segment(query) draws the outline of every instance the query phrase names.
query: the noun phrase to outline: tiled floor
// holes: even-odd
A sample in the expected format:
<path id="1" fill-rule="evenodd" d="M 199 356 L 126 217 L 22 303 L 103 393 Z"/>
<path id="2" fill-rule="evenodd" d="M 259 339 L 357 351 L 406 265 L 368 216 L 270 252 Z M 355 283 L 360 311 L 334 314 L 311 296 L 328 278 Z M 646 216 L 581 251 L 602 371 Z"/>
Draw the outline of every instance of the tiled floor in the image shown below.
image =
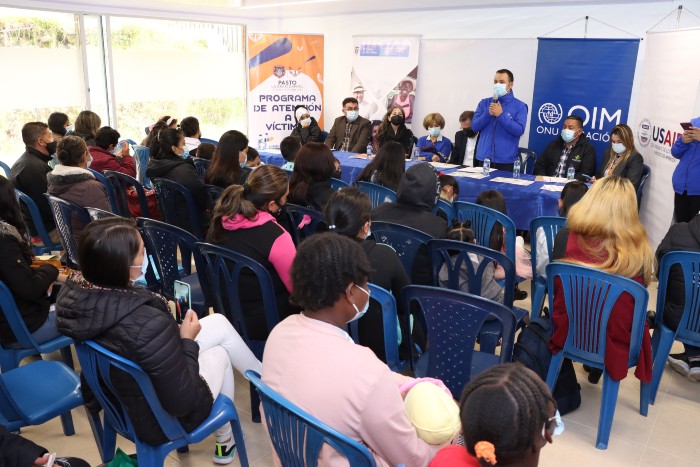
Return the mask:
<path id="1" fill-rule="evenodd" d="M 608 450 L 602 451 L 595 448 L 600 401 L 601 385 L 589 384 L 580 364 L 575 364 L 582 389 L 582 403 L 580 408 L 564 417 L 566 428 L 564 433 L 543 449 L 539 466 L 606 466 L 682 467 L 700 465 L 700 444 L 697 437 L 700 432 L 700 384 L 686 380 L 667 366 L 661 384 L 655 406 L 650 406 L 648 417 L 639 415 L 639 384 L 632 371 L 621 383 Z M 22 434 L 52 451 L 83 457 L 94 466 L 100 464 L 100 459 L 83 409 L 72 411 L 77 433 L 71 437 L 63 436 L 59 420 L 55 419 L 41 426 L 24 428 Z M 261 425 L 250 423 L 249 385 L 237 374 L 235 403 L 242 420 L 250 466 L 272 466 L 271 449 L 267 436 Z M 171 453 L 165 465 L 212 466 L 213 438 L 191 447 L 188 454 Z M 134 453 L 134 445 L 120 438 L 117 444 L 127 453 Z M 650 309 L 655 305 L 656 287 L 656 282 L 650 286 Z M 527 308 L 529 300 L 517 304 Z M 677 343 L 672 352 L 681 350 Z M 528 283 L 522 289 L 529 291 Z M 237 460 L 231 465 L 240 465 Z"/>

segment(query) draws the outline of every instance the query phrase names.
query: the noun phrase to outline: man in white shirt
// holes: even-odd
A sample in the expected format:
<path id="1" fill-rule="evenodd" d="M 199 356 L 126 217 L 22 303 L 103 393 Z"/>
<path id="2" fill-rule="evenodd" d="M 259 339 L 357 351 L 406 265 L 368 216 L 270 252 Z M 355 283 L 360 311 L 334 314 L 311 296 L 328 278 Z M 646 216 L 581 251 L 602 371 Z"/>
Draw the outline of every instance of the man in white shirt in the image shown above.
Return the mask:
<path id="1" fill-rule="evenodd" d="M 478 133 L 471 128 L 472 119 L 474 115 L 474 111 L 469 110 L 461 113 L 459 117 L 460 126 L 460 130 L 455 133 L 455 144 L 448 163 L 473 167 L 474 156 L 478 140 Z"/>
<path id="2" fill-rule="evenodd" d="M 182 120 L 180 124 L 180 128 L 184 135 L 185 144 L 190 152 L 197 148 L 201 143 L 199 139 L 201 137 L 201 133 L 198 119 L 192 116 L 188 116 Z"/>

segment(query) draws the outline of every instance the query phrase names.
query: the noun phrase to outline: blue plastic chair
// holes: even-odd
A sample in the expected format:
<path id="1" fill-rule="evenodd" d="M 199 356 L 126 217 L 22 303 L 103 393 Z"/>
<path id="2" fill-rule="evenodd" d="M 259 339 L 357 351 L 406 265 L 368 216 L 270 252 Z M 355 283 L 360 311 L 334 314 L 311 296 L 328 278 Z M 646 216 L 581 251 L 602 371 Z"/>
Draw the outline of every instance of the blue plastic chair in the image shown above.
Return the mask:
<path id="1" fill-rule="evenodd" d="M 178 419 L 165 411 L 160 403 L 149 377 L 139 366 L 91 341 L 76 344 L 76 349 L 85 378 L 104 411 L 104 427 L 101 439 L 96 439 L 103 462 L 108 462 L 114 457 L 116 442 L 116 435 L 119 434 L 135 443 L 139 465 L 150 466 L 162 466 L 169 452 L 202 441 L 227 422 L 231 422 L 240 462 L 244 466 L 248 465 L 247 455 L 239 418 L 233 402 L 227 397 L 220 394 L 214 402 L 210 416 L 198 427 L 189 433 L 184 429 Z M 124 405 L 111 380 L 114 370 L 126 373 L 134 379 L 168 441 L 158 446 L 146 444 L 139 439 Z"/>
<path id="2" fill-rule="evenodd" d="M 192 195 L 186 187 L 174 181 L 155 177 L 152 181 L 158 200 L 158 204 L 162 220 L 169 224 L 177 226 L 191 233 L 200 240 L 205 238 L 205 234 L 202 225 L 200 213 Z M 185 203 L 187 211 L 187 225 L 183 225 L 182 220 L 178 217 L 177 206 L 178 201 Z"/>
<path id="3" fill-rule="evenodd" d="M 319 224 L 324 221 L 323 213 L 310 208 L 289 203 L 285 204 L 285 211 L 289 219 L 291 231 L 290 233 L 295 245 L 298 246 L 302 241 L 316 232 Z M 310 222 L 300 227 L 303 221 L 305 216 L 308 216 Z"/>
<path id="4" fill-rule="evenodd" d="M 533 175 L 534 171 L 534 167 L 538 157 L 537 153 L 533 151 L 522 147 L 518 147 L 519 156 L 521 163 L 521 173 Z"/>
<path id="5" fill-rule="evenodd" d="M 498 222 L 505 228 L 505 238 L 506 254 L 515 264 L 515 249 L 516 231 L 514 222 L 507 216 L 493 209 L 473 203 L 457 201 L 453 203 L 457 213 L 457 217 L 460 222 L 467 220 L 471 220 L 471 225 L 476 237 L 477 243 L 482 246 L 489 247 L 490 236 L 494 226 Z"/>
<path id="6" fill-rule="evenodd" d="M 9 430 L 13 431 L 25 426 L 40 425 L 57 416 L 61 417 L 64 434 L 69 437 L 75 433 L 71 414 L 71 410 L 83 404 L 83 400 L 80 389 L 80 379 L 73 369 L 61 362 L 39 360 L 8 371 L 3 370 L 0 376 L 0 424 Z"/>
<path id="7" fill-rule="evenodd" d="M 700 346 L 700 252 L 674 251 L 664 255 L 659 266 L 659 282 L 656 309 L 656 325 L 652 337 L 652 345 L 654 360 L 652 378 L 650 389 L 650 402 L 654 404 L 668 355 L 675 340 L 695 346 Z M 666 302 L 667 287 L 672 268 L 683 274 L 685 307 L 677 330 L 673 331 L 664 323 L 664 306 Z"/>
<path id="8" fill-rule="evenodd" d="M 382 185 L 364 181 L 359 181 L 355 183 L 359 190 L 368 195 L 372 204 L 372 209 L 374 209 L 383 203 L 388 202 L 395 202 L 397 198 L 396 192 Z"/>
<path id="9" fill-rule="evenodd" d="M 54 243 L 51 239 L 41 217 L 38 207 L 34 201 L 27 195 L 19 190 L 15 189 L 19 202 L 24 205 L 30 215 L 44 246 L 32 246 L 35 255 L 41 255 L 55 251 L 63 251 L 63 246 L 59 243 Z"/>
<path id="10" fill-rule="evenodd" d="M 196 271 L 204 267 L 199 252 L 195 245 L 198 240 L 190 233 L 175 226 L 151 219 L 137 218 L 138 225 L 142 232 L 146 250 L 155 265 L 158 279 L 160 283 L 160 292 L 166 299 L 175 301 L 174 281 L 178 280 L 190 284 L 191 302 L 190 307 L 201 317 L 207 316 L 209 306 L 203 293 L 198 274 L 192 271 L 192 260 L 194 259 Z"/>
<path id="11" fill-rule="evenodd" d="M 106 178 L 103 174 L 97 171 L 87 168 L 92 173 L 96 180 L 100 182 L 103 186 L 105 190 L 109 203 L 113 213 L 121 214 L 114 188 L 110 182 Z"/>
<path id="12" fill-rule="evenodd" d="M 444 213 L 449 226 L 452 220 L 457 218 L 457 214 L 453 204 L 441 198 L 440 198 L 435 206 L 432 211 L 436 216 L 440 212 Z"/>
<path id="13" fill-rule="evenodd" d="M 197 173 L 200 179 L 204 180 L 204 175 L 213 162 L 210 160 L 199 158 L 193 158 L 194 165 Z"/>
<path id="14" fill-rule="evenodd" d="M 208 143 L 218 146 L 219 141 L 207 138 L 199 138 L 201 144 L 202 143 Z"/>
<path id="15" fill-rule="evenodd" d="M 531 318 L 534 319 L 538 317 L 544 303 L 544 298 L 547 293 L 547 281 L 546 277 L 537 273 L 537 259 L 539 255 L 547 254 L 551 264 L 554 241 L 558 231 L 566 225 L 566 218 L 562 217 L 548 216 L 540 216 L 532 219 L 530 224 L 531 244 L 531 257 L 533 276 L 531 283 Z M 547 244 L 547 251 L 543 252 L 537 250 L 537 233 L 540 228 L 543 229 Z"/>
<path id="16" fill-rule="evenodd" d="M 392 371 L 399 371 L 406 367 L 406 362 L 401 362 L 399 358 L 398 349 L 399 336 L 398 335 L 398 324 L 397 306 L 395 298 L 393 294 L 385 289 L 374 284 L 368 283 L 371 295 L 371 300 L 378 302 L 381 308 L 383 327 L 385 362 Z M 359 335 L 359 323 L 362 319 L 353 321 L 349 324 L 350 334 L 356 344 L 362 345 Z"/>
<path id="17" fill-rule="evenodd" d="M 408 276 L 412 277 L 415 259 L 421 247 L 424 247 L 433 237 L 428 234 L 413 228 L 397 224 L 377 221 L 373 221 L 371 230 L 373 237 L 377 243 L 382 243 L 391 246 L 396 252 L 403 265 Z"/>
<path id="18" fill-rule="evenodd" d="M 648 293 L 645 287 L 630 279 L 610 274 L 596 269 L 575 265 L 560 263 L 552 263 L 547 266 L 547 274 L 550 310 L 553 310 L 555 283 L 556 278 L 561 281 L 569 325 L 568 334 L 563 348 L 557 354 L 552 356 L 547 376 L 547 384 L 553 392 L 564 357 L 603 370 L 602 397 L 596 446 L 599 449 L 607 449 L 620 382 L 612 379 L 605 368 L 606 336 L 608 320 L 614 305 L 623 292 L 630 294 L 634 300 L 634 313 L 631 331 L 628 367 L 636 366 L 642 343 L 647 309 Z M 648 412 L 650 384 L 640 382 L 640 414 L 646 416 Z"/>
<path id="19" fill-rule="evenodd" d="M 511 310 L 500 304 L 463 292 L 434 287 L 413 285 L 403 288 L 404 307 L 408 314 L 412 302 L 418 302 L 422 312 L 429 340 L 429 347 L 416 364 L 411 361 L 411 368 L 415 374 L 422 377 L 427 376 L 441 379 L 450 390 L 455 398 L 459 398 L 465 384 L 484 370 L 496 364 L 510 362 L 512 357 L 516 319 Z M 487 320 L 496 321 L 501 329 L 502 339 L 500 357 L 488 352 L 475 350 L 476 340 Z"/>
<path id="20" fill-rule="evenodd" d="M 118 206 L 118 210 L 114 211 L 119 213 L 123 217 L 127 218 L 132 217 L 129 207 L 128 200 L 128 193 L 131 189 L 135 190 L 138 198 L 141 211 L 141 217 L 148 218 L 153 218 L 153 213 L 150 212 L 144 187 L 134 178 L 126 174 L 114 171 L 104 171 L 105 177 L 113 187 Z"/>
<path id="21" fill-rule="evenodd" d="M 641 206 L 641 202 L 645 185 L 651 173 L 650 167 L 644 164 L 643 168 L 642 177 L 639 185 L 636 191 L 636 193 L 638 204 L 638 210 Z"/>
<path id="22" fill-rule="evenodd" d="M 340 179 L 335 178 L 331 178 L 331 185 L 332 189 L 337 191 L 338 190 L 349 186 L 349 184 L 344 181 Z"/>
<path id="23" fill-rule="evenodd" d="M 11 168 L 5 163 L 1 161 L 0 162 L 0 168 L 4 171 L 6 179 L 7 178 L 9 178 Z"/>
<path id="24" fill-rule="evenodd" d="M 260 375 L 251 370 L 247 370 L 246 375 L 262 400 L 267 430 L 276 453 L 284 467 L 316 467 L 318 463 L 318 458 L 323 445 L 327 444 L 347 459 L 350 466 L 357 467 L 375 467 L 376 463 L 370 451 L 362 444 L 338 432 L 281 396 L 260 379 Z"/>
<path id="25" fill-rule="evenodd" d="M 73 223 L 76 222 L 86 227 L 91 221 L 90 215 L 85 208 L 66 200 L 47 194 L 45 194 L 53 213 L 54 219 L 63 244 L 68 257 L 66 263 L 72 269 L 79 269 L 78 252 L 78 246 L 73 234 Z"/>
<path id="26" fill-rule="evenodd" d="M 210 185 L 205 185 L 205 186 L 209 192 L 210 197 L 211 201 L 212 211 L 216 203 L 223 193 L 224 189 L 218 186 Z"/>
<path id="27" fill-rule="evenodd" d="M 137 179 L 140 184 L 147 189 L 152 189 L 151 183 L 149 179 L 145 174 L 147 169 L 150 158 L 150 149 L 147 147 L 139 145 L 133 146 L 134 154 L 134 158 L 136 163 L 137 171 Z"/>

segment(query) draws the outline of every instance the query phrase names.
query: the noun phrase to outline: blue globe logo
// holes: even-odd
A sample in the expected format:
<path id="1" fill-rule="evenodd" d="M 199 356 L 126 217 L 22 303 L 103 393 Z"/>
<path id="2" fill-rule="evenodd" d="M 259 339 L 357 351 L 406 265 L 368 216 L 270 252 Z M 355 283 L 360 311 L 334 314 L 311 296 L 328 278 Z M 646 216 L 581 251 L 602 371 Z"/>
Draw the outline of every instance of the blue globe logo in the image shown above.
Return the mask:
<path id="1" fill-rule="evenodd" d="M 561 121 L 563 114 L 563 110 L 560 104 L 545 103 L 539 108 L 538 115 L 540 123 L 546 123 L 552 125 L 556 125 Z"/>

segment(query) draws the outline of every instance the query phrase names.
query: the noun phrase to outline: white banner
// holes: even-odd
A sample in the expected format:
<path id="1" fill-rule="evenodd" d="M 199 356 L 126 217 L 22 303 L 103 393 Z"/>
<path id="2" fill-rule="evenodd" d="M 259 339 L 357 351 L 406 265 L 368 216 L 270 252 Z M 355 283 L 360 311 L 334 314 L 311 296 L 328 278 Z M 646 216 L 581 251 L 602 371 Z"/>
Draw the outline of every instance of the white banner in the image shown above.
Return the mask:
<path id="1" fill-rule="evenodd" d="M 688 51 L 700 49 L 700 28 L 666 32 L 648 33 L 637 113 L 637 123 L 634 129 L 637 137 L 635 143 L 651 173 L 644 190 L 641 209 L 641 219 L 648 232 L 652 246 L 655 250 L 672 223 L 674 194 L 671 181 L 672 175 L 678 161 L 671 156 L 671 148 L 681 131 L 680 122 L 686 122 L 699 115 L 700 99 L 700 62 L 695 55 L 688 56 Z"/>

